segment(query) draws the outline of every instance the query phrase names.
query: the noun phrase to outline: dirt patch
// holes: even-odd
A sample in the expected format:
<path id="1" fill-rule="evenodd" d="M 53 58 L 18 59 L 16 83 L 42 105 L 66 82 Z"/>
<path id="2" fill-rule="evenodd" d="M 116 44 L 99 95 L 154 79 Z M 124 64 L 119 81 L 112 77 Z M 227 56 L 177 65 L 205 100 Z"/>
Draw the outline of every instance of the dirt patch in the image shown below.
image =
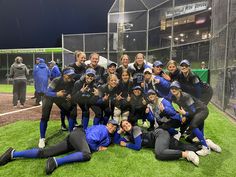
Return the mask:
<path id="1" fill-rule="evenodd" d="M 27 97 L 24 108 L 22 109 L 18 107 L 19 108 L 14 108 L 12 102 L 12 98 L 13 98 L 12 94 L 8 94 L 0 93 L 0 126 L 4 126 L 4 125 L 8 124 L 21 120 L 40 120 L 41 118 L 42 107 L 40 106 L 34 106 L 35 102 L 35 99 L 32 99 L 30 98 L 34 96 L 32 95 L 27 95 Z M 55 119 L 60 120 L 60 111 L 58 107 L 54 104 L 52 109 L 50 119 Z M 78 109 L 78 113 L 77 114 L 79 119 L 81 112 L 79 108 Z M 28 108 L 29 110 L 26 109 Z M 3 114 L 5 113 L 6 115 Z"/>

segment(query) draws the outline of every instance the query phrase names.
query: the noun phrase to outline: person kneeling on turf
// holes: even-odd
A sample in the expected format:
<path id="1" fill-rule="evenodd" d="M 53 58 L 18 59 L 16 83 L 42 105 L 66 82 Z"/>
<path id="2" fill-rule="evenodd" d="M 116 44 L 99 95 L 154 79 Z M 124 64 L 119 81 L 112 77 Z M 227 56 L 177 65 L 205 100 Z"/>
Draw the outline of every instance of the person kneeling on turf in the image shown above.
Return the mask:
<path id="1" fill-rule="evenodd" d="M 0 167 L 6 164 L 14 159 L 23 158 L 48 158 L 46 165 L 46 174 L 50 174 L 58 167 L 64 164 L 75 162 L 80 162 L 89 161 L 91 158 L 91 152 L 100 151 L 106 150 L 110 143 L 111 143 L 111 139 L 110 135 L 116 131 L 118 124 L 115 120 L 111 120 L 105 125 L 95 125 L 90 127 L 84 131 L 82 128 L 77 128 L 70 133 L 64 140 L 53 146 L 47 148 L 41 149 L 33 149 L 21 151 L 16 151 L 12 148 L 9 148 L 0 158 Z M 67 153 L 73 151 L 77 151 L 63 157 L 57 158 L 53 156 L 55 156 Z"/>

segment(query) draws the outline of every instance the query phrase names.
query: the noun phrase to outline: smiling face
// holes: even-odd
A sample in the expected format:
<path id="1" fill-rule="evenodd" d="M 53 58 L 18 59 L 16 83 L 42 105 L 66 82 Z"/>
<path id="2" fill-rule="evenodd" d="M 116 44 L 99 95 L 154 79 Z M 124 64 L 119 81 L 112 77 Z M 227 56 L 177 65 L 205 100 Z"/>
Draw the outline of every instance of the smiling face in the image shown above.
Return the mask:
<path id="1" fill-rule="evenodd" d="M 118 83 L 118 79 L 116 75 L 115 74 L 111 74 L 109 77 L 108 81 L 108 85 L 112 88 L 116 87 Z"/>
<path id="2" fill-rule="evenodd" d="M 67 74 L 63 75 L 63 78 L 64 82 L 69 83 L 67 82 L 72 82 L 73 80 L 73 79 L 72 75 L 65 75 Z"/>
<path id="3" fill-rule="evenodd" d="M 142 53 L 138 53 L 135 58 L 135 63 L 136 61 L 137 65 L 142 66 L 144 63 L 144 55 Z"/>
<path id="4" fill-rule="evenodd" d="M 87 84 L 91 83 L 93 81 L 95 77 L 93 74 L 89 74 L 85 75 L 85 80 Z"/>
<path id="5" fill-rule="evenodd" d="M 174 73 L 177 69 L 176 65 L 173 64 L 169 64 L 167 68 L 167 69 L 170 73 Z"/>
<path id="6" fill-rule="evenodd" d="M 132 128 L 131 122 L 130 124 L 127 120 L 123 120 L 121 124 L 121 128 L 126 132 L 130 132 Z"/>
<path id="7" fill-rule="evenodd" d="M 108 73 L 113 74 L 114 74 L 116 70 L 116 66 L 112 65 L 107 68 L 108 72 Z"/>
<path id="8" fill-rule="evenodd" d="M 189 73 L 190 69 L 188 65 L 186 64 L 182 64 L 181 67 L 181 72 L 186 75 Z"/>
<path id="9" fill-rule="evenodd" d="M 90 58 L 91 64 L 94 68 L 95 67 L 98 65 L 99 59 L 99 54 L 95 53 L 91 54 Z"/>
<path id="10" fill-rule="evenodd" d="M 179 88 L 175 87 L 171 87 L 170 90 L 172 94 L 176 97 L 178 97 L 180 93 L 181 90 Z"/>
<path id="11" fill-rule="evenodd" d="M 129 81 L 130 77 L 129 73 L 125 71 L 122 73 L 122 74 L 121 78 L 124 83 L 125 81 L 125 83 Z"/>
<path id="12" fill-rule="evenodd" d="M 127 56 L 126 54 L 122 56 L 121 60 L 121 64 L 126 67 L 127 67 L 129 63 L 129 59 L 128 54 Z"/>
<path id="13" fill-rule="evenodd" d="M 154 102 L 157 97 L 157 95 L 153 94 L 149 94 L 148 97 L 149 101 Z"/>
<path id="14" fill-rule="evenodd" d="M 133 90 L 133 92 L 135 96 L 140 96 L 141 94 L 141 90 L 137 89 Z"/>
<path id="15" fill-rule="evenodd" d="M 118 126 L 111 124 L 113 123 L 107 123 L 107 128 L 109 133 L 112 134 L 116 131 L 117 127 Z"/>
<path id="16" fill-rule="evenodd" d="M 160 74 L 162 70 L 162 66 L 154 66 L 153 69 L 153 71 L 155 75 L 159 75 Z"/>
<path id="17" fill-rule="evenodd" d="M 144 75 L 144 79 L 147 83 L 152 77 L 152 74 L 149 72 L 145 72 Z"/>
<path id="18" fill-rule="evenodd" d="M 81 52 L 77 54 L 76 57 L 76 62 L 79 63 L 84 63 L 86 59 L 86 56 L 84 52 Z"/>

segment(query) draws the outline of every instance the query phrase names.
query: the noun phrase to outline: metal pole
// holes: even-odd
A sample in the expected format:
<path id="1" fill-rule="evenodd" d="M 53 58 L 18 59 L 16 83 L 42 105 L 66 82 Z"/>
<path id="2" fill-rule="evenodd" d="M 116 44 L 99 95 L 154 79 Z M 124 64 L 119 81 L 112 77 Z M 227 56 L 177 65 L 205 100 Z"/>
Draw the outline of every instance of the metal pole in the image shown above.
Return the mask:
<path id="1" fill-rule="evenodd" d="M 172 18 L 171 33 L 171 39 L 170 54 L 170 59 L 172 59 L 173 48 L 174 42 L 174 17 L 175 13 L 174 10 L 175 4 L 175 0 L 173 0 L 172 3 Z"/>
<path id="2" fill-rule="evenodd" d="M 110 15 L 108 12 L 108 16 L 107 29 L 107 59 L 110 60 Z M 118 64 L 118 60 L 117 58 L 117 62 Z"/>
<path id="3" fill-rule="evenodd" d="M 64 62 L 65 64 L 64 59 L 65 59 L 64 56 L 64 35 L 62 33 L 62 68 L 64 68 Z"/>
<path id="4" fill-rule="evenodd" d="M 119 0 L 119 18 L 117 26 L 118 30 L 118 58 L 119 58 L 123 55 L 124 43 L 124 30 L 125 32 L 124 27 L 124 12 L 125 4 L 125 0 Z"/>
<path id="5" fill-rule="evenodd" d="M 146 60 L 148 58 L 148 54 L 149 42 L 149 12 L 151 11 L 147 10 L 147 25 L 146 29 L 147 27 L 146 32 Z"/>
<path id="6" fill-rule="evenodd" d="M 226 86 L 227 70 L 227 63 L 228 47 L 229 28 L 229 24 L 230 10 L 230 0 L 228 0 L 227 11 L 227 15 L 226 30 L 226 35 L 225 48 L 224 63 L 224 73 L 223 88 L 223 101 L 222 99 L 223 110 L 225 111 L 227 105 L 225 105 L 225 96 Z"/>

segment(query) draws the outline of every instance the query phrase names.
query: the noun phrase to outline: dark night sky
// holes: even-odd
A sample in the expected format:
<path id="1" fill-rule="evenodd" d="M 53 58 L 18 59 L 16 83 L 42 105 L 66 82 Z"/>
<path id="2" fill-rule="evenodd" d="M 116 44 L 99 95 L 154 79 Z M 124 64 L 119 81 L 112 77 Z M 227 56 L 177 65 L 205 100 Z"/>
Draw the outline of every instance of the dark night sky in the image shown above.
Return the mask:
<path id="1" fill-rule="evenodd" d="M 61 34 L 69 34 L 103 32 L 107 32 L 107 14 L 114 1 L 115 0 L 0 0 L 0 49 L 17 48 L 51 47 L 55 47 L 60 45 Z"/>

